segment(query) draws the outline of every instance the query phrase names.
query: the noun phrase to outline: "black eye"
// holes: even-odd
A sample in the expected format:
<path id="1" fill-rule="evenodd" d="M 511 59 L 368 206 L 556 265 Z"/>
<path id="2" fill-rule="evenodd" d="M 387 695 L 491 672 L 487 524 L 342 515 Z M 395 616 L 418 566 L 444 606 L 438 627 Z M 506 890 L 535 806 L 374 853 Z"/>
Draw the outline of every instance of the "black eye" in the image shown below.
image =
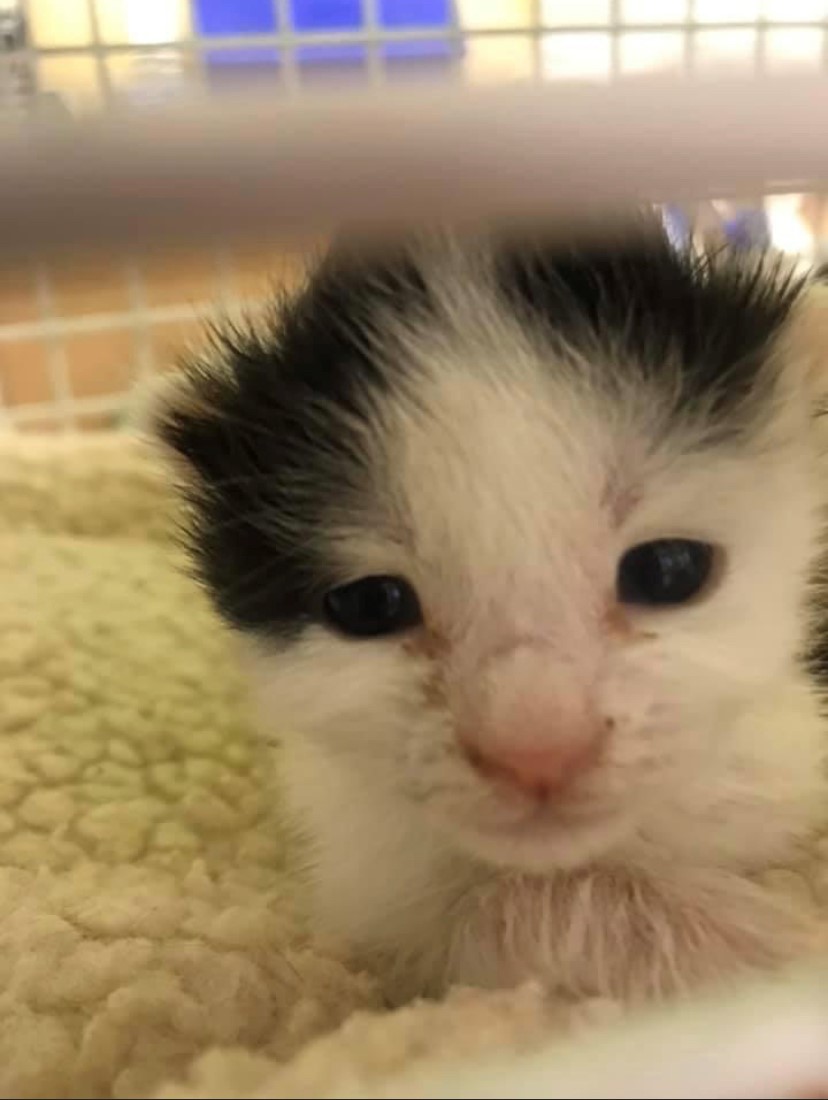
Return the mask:
<path id="1" fill-rule="evenodd" d="M 356 637 L 374 637 L 402 631 L 419 624 L 423 619 L 418 598 L 413 588 L 402 578 L 391 576 L 369 576 L 329 591 L 324 598 L 324 611 L 328 621 L 345 634 Z"/>
<path id="2" fill-rule="evenodd" d="M 678 605 L 689 600 L 701 591 L 710 576 L 714 560 L 714 549 L 709 543 L 685 539 L 661 539 L 634 546 L 623 555 L 619 564 L 617 580 L 617 593 L 619 601 L 630 604 L 647 605 Z"/>

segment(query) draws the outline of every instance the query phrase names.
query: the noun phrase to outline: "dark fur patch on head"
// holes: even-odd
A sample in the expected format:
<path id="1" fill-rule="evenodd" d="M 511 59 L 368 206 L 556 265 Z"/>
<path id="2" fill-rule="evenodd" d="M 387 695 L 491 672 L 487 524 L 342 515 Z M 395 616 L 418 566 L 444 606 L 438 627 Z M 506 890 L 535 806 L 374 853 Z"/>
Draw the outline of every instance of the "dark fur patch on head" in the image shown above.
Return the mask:
<path id="1" fill-rule="evenodd" d="M 275 306 L 271 323 L 252 329 L 219 328 L 214 349 L 224 369 L 196 363 L 190 367 L 190 397 L 172 401 L 159 418 L 158 433 L 191 467 L 192 547 L 199 572 L 223 615 L 238 628 L 278 635 L 294 632 L 316 615 L 324 589 L 338 582 L 331 531 L 361 507 L 372 480 L 365 440 L 378 425 L 377 409 L 386 393 L 402 384 L 414 365 L 379 354 L 373 338 L 392 321 L 423 328 L 440 323 L 440 304 L 430 283 L 427 262 L 406 249 L 375 254 L 334 250 L 297 295 Z M 495 291 L 530 324 L 554 339 L 591 341 L 614 351 L 610 363 L 657 386 L 662 374 L 674 388 L 676 363 L 682 380 L 681 403 L 702 402 L 719 417 L 731 415 L 755 384 L 768 344 L 787 315 L 800 287 L 765 260 L 740 266 L 675 254 L 663 235 L 648 232 L 630 239 L 578 248 L 548 247 L 514 239 L 494 245 Z"/>
<path id="2" fill-rule="evenodd" d="M 629 377 L 631 371 L 643 383 L 664 389 L 684 416 L 697 410 L 720 429 L 729 417 L 738 420 L 747 400 L 756 390 L 770 347 L 802 289 L 802 281 L 787 273 L 782 259 L 767 253 L 741 258 L 723 251 L 701 255 L 673 248 L 665 234 L 646 222 L 638 232 L 614 240 L 603 236 L 569 248 L 527 241 L 505 246 L 496 258 L 497 282 L 506 299 L 534 325 L 586 352 L 605 347 L 607 368 Z"/>
<path id="3" fill-rule="evenodd" d="M 163 441 L 186 460 L 193 474 L 186 489 L 192 508 L 192 527 L 188 539 L 198 571 L 222 614 L 235 626 L 276 635 L 294 632 L 313 616 L 324 589 L 339 579 L 330 575 L 332 554 L 325 538 L 332 514 L 358 492 L 365 452 L 359 433 L 370 429 L 376 398 L 389 382 L 371 349 L 371 332 L 391 318 L 427 313 L 430 299 L 420 273 L 403 253 L 377 258 L 330 254 L 297 297 L 277 303 L 271 322 L 242 329 L 227 325 L 214 329 L 212 350 L 224 366 L 220 371 L 208 361 L 188 364 L 189 394 L 168 404 L 156 427 Z"/>

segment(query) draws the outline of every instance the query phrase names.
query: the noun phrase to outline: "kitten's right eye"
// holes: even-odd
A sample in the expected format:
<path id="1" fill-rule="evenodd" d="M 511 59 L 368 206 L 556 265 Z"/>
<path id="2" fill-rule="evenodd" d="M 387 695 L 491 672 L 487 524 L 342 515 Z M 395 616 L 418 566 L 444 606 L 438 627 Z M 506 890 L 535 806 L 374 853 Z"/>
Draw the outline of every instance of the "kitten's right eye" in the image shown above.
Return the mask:
<path id="1" fill-rule="evenodd" d="M 635 545 L 624 554 L 618 566 L 617 591 L 619 600 L 627 604 L 647 606 L 673 606 L 686 603 L 702 591 L 710 578 L 715 558 L 715 548 L 708 543 L 691 539 L 665 538 Z"/>
<path id="2" fill-rule="evenodd" d="M 411 585 L 404 578 L 380 575 L 366 577 L 331 590 L 324 596 L 323 607 L 326 619 L 342 633 L 354 637 L 366 638 L 392 634 L 412 628 L 422 622 L 422 614 L 418 597 Z"/>

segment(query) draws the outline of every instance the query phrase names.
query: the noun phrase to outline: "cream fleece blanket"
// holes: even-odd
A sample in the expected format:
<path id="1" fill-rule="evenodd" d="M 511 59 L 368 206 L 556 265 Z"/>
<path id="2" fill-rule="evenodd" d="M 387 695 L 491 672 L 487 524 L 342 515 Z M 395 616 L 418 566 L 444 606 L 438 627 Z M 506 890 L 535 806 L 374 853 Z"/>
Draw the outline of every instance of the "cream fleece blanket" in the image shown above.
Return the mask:
<path id="1" fill-rule="evenodd" d="M 492 1049 L 529 1050 L 562 1024 L 561 1014 L 532 987 L 503 995 L 458 991 L 442 1005 L 421 1005 L 384 1015 L 373 982 L 308 943 L 297 915 L 272 775 L 253 737 L 225 635 L 193 584 L 182 573 L 169 537 L 174 513 L 155 469 L 125 436 L 62 440 L 8 440 L 0 444 L 0 1086 L 1 1097 L 303 1097 L 357 1094 L 401 1067 Z M 828 877 L 818 861 L 810 873 L 774 872 L 785 887 L 828 900 Z"/>

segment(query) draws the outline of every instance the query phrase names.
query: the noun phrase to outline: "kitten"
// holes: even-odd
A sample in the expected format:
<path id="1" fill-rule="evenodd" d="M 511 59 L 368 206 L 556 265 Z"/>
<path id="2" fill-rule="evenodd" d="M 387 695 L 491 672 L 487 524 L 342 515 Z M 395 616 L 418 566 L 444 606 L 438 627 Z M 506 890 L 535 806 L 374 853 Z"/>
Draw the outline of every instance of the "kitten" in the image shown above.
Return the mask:
<path id="1" fill-rule="evenodd" d="M 811 942 L 811 918 L 760 886 L 754 873 L 791 858 L 825 810 L 826 731 L 819 677 L 825 666 L 814 607 L 826 495 L 818 414 L 822 391 L 812 285 L 771 256 L 693 255 L 675 249 L 647 219 L 622 232 L 562 242 L 516 230 L 461 236 L 439 231 L 385 248 L 336 247 L 260 327 L 218 331 L 212 353 L 192 363 L 155 411 L 155 432 L 184 465 L 195 560 L 219 611 L 237 629 L 264 713 L 267 737 L 284 737 L 280 760 L 291 810 L 307 838 L 315 926 L 383 975 L 391 1000 L 442 992 L 452 981 L 496 988 L 533 976 L 571 996 L 653 997 L 790 959 Z"/>

